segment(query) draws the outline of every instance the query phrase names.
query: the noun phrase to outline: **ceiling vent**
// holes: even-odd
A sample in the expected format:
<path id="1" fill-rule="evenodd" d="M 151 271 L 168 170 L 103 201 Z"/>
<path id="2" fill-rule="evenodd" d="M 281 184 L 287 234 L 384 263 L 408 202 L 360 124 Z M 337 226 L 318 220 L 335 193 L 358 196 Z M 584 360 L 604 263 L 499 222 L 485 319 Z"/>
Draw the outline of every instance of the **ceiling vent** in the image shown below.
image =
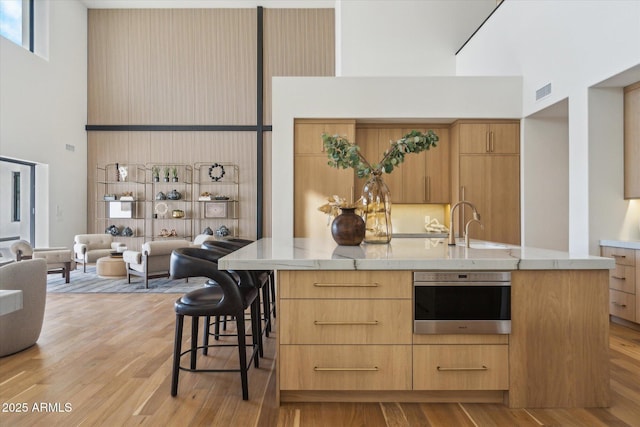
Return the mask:
<path id="1" fill-rule="evenodd" d="M 551 83 L 548 83 L 548 84 L 544 86 L 537 90 L 536 91 L 536 101 L 541 99 L 551 94 Z"/>

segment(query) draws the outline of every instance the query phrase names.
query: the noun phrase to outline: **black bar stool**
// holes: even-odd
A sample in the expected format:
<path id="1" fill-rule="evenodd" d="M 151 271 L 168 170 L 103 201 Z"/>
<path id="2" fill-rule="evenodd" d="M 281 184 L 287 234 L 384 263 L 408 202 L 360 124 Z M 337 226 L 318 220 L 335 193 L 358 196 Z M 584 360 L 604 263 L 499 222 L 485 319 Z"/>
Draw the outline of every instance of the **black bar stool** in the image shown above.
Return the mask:
<path id="1" fill-rule="evenodd" d="M 262 292 L 263 319 L 265 323 L 263 333 L 268 338 L 271 331 L 271 314 L 275 319 L 275 289 L 273 277 L 273 271 L 265 270 L 249 270 L 256 286 L 260 288 Z M 222 240 L 212 240 L 203 242 L 202 248 L 211 250 L 215 249 L 229 253 L 241 248 L 253 242 L 254 241 L 243 239 L 233 238 Z M 219 327 L 219 323 L 216 323 L 216 329 Z M 223 319 L 223 325 L 225 324 Z"/>
<path id="2" fill-rule="evenodd" d="M 220 256 L 206 249 L 194 248 L 180 248 L 172 252 L 170 264 L 171 277 L 176 278 L 199 277 L 208 277 L 211 281 L 210 285 L 185 294 L 175 302 L 176 320 L 171 391 L 172 396 L 177 396 L 179 373 L 180 369 L 191 372 L 240 372 L 241 377 L 243 400 L 248 400 L 248 385 L 247 372 L 253 360 L 255 368 L 260 367 L 257 355 L 259 348 L 258 342 L 260 327 L 258 289 L 251 283 L 238 282 L 237 277 L 241 277 L 245 274 L 236 275 L 217 269 L 217 261 Z M 196 362 L 197 350 L 206 346 L 198 346 L 198 329 L 199 317 L 228 316 L 236 317 L 239 358 L 239 369 L 197 369 Z M 247 361 L 244 311 L 251 306 L 252 352 Z M 182 352 L 182 337 L 184 316 L 190 316 L 192 323 L 191 348 Z M 181 357 L 186 354 L 190 355 L 190 368 L 181 366 Z M 206 347 L 235 346 L 235 344 L 207 344 Z"/>

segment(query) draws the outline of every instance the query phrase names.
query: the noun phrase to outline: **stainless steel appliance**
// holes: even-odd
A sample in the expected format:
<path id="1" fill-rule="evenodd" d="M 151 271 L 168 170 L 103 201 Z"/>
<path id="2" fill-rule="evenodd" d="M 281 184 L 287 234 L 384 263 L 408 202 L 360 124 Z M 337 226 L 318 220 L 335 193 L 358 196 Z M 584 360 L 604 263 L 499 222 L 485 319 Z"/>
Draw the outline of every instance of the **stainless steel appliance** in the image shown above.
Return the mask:
<path id="1" fill-rule="evenodd" d="M 481 271 L 477 272 L 414 272 L 414 333 L 419 334 L 509 334 L 511 330 L 511 272 L 500 272 Z"/>

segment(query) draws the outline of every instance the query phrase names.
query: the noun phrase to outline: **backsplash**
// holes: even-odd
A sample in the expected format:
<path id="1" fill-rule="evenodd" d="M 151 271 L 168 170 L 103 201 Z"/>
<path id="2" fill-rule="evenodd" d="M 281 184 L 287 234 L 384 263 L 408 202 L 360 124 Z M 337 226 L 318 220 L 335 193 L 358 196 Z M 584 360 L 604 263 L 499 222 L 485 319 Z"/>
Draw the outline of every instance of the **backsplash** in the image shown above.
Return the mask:
<path id="1" fill-rule="evenodd" d="M 425 217 L 432 219 L 437 219 L 440 224 L 449 225 L 449 213 L 450 205 L 442 204 L 393 204 L 391 213 L 392 221 L 393 233 L 422 233 L 426 232 L 425 227 Z"/>

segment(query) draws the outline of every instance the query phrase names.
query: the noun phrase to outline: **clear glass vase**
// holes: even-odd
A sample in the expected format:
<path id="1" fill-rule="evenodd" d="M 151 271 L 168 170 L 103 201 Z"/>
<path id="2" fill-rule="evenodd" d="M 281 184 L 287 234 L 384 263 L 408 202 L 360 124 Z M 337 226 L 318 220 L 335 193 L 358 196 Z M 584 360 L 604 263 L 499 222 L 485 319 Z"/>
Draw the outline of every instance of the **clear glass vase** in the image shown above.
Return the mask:
<path id="1" fill-rule="evenodd" d="M 365 232 L 364 243 L 379 243 L 384 244 L 390 242 L 392 235 L 391 212 L 391 201 L 389 189 L 382 178 L 380 171 L 374 171 L 373 174 L 363 187 L 363 218 L 365 222 Z"/>

